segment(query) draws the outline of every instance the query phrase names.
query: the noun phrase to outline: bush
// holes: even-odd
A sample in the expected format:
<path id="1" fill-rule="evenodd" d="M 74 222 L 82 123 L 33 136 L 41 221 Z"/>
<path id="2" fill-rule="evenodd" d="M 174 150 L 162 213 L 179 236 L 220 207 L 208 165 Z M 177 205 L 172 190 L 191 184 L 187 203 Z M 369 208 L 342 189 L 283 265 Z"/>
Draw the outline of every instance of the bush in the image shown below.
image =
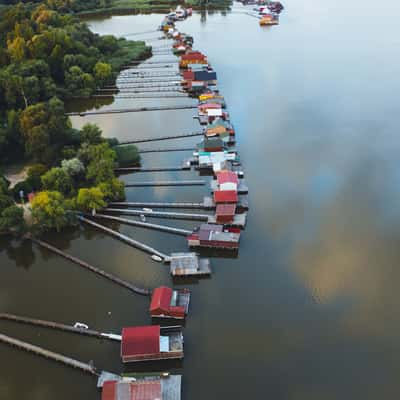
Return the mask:
<path id="1" fill-rule="evenodd" d="M 126 166 L 139 164 L 141 158 L 137 147 L 134 145 L 125 145 L 123 146 L 118 146 L 114 148 L 115 151 L 117 155 L 117 159 L 118 165 L 122 167 Z"/>

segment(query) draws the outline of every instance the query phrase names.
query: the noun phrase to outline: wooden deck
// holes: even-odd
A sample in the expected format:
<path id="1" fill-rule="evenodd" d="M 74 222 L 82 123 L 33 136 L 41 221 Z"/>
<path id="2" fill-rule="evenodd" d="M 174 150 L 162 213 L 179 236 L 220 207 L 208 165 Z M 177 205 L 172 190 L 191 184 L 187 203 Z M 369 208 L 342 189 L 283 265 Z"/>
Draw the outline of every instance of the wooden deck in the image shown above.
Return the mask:
<path id="1" fill-rule="evenodd" d="M 155 210 L 150 211 L 140 210 L 124 209 L 110 208 L 106 208 L 102 211 L 113 213 L 130 215 L 134 215 L 138 216 L 143 215 L 147 217 L 161 218 L 178 219 L 183 220 L 204 221 L 208 221 L 210 216 L 207 214 L 199 214 L 179 213 L 159 211 L 153 211 Z"/>

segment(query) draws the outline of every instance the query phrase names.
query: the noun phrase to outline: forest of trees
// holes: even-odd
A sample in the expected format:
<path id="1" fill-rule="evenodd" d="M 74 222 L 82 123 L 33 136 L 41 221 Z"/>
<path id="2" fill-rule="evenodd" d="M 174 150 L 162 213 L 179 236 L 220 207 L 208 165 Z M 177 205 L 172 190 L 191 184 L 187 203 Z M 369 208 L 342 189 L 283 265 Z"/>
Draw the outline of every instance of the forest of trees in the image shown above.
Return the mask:
<path id="1" fill-rule="evenodd" d="M 55 228 L 59 229 L 70 221 L 68 210 L 87 210 L 104 206 L 107 201 L 124 198 L 124 186 L 114 175 L 114 168 L 120 159 L 121 164 L 138 163 L 139 157 L 136 147 L 116 148 L 117 140 L 107 141 L 101 137 L 101 131 L 95 125 L 85 125 L 82 130 L 73 129 L 64 109 L 64 101 L 72 97 L 88 97 L 100 86 L 114 81 L 120 66 L 133 59 L 144 58 L 152 52 L 143 42 L 132 42 L 110 36 L 100 36 L 91 32 L 87 26 L 72 16 L 59 13 L 42 3 L 37 5 L 19 3 L 2 12 L 0 24 L 0 167 L 18 162 L 30 165 L 27 179 L 11 190 L 5 178 L 0 178 L 0 233 L 11 229 L 18 232 L 24 229 L 23 212 L 14 203 L 23 191 L 24 196 L 33 191 L 38 193 L 32 203 L 32 218 L 35 226 L 41 229 Z"/>

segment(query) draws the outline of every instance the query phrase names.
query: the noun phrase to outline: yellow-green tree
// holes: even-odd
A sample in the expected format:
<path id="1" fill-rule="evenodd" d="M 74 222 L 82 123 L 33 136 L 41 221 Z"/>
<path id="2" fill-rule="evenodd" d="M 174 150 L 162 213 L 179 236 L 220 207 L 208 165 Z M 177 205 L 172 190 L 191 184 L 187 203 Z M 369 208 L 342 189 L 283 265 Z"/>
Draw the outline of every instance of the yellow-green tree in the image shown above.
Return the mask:
<path id="1" fill-rule="evenodd" d="M 41 230 L 48 230 L 55 229 L 58 231 L 69 224 L 70 220 L 67 214 L 67 205 L 63 196 L 60 192 L 54 191 L 44 191 L 37 194 L 32 201 L 31 205 L 32 209 L 32 216 L 34 224 Z"/>
<path id="2" fill-rule="evenodd" d="M 104 199 L 104 194 L 99 187 L 93 187 L 91 188 L 83 188 L 79 190 L 77 198 L 77 205 L 80 210 L 85 211 L 98 210 L 105 207 L 106 203 Z"/>

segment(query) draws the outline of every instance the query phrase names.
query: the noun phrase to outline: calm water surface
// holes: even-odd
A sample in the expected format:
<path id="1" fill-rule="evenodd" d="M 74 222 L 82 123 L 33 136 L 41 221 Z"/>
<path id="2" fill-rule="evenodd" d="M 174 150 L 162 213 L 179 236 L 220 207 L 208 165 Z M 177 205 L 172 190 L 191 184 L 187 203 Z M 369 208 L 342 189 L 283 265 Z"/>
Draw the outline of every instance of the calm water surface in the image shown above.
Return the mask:
<path id="1" fill-rule="evenodd" d="M 184 373 L 183 399 L 244 399 L 308 400 L 317 399 L 394 399 L 399 395 L 400 335 L 399 299 L 400 275 L 400 201 L 399 134 L 400 48 L 398 20 L 400 14 L 397 2 L 390 0 L 377 11 L 375 2 L 299 2 L 288 0 L 279 27 L 260 29 L 256 19 L 242 14 L 195 16 L 180 24 L 182 30 L 194 35 L 196 48 L 205 52 L 218 73 L 220 87 L 227 100 L 237 132 L 238 144 L 250 191 L 251 210 L 238 259 L 212 258 L 213 275 L 210 279 L 185 284 L 193 291 L 193 300 L 185 331 L 186 358 L 178 370 Z M 148 324 L 148 300 L 130 293 L 38 248 L 0 239 L 0 310 L 65 322 L 83 321 L 100 330 L 118 332 L 122 326 Z M 101 398 L 91 377 L 2 345 L 0 349 L 0 399 L 61 400 L 78 399 L 93 400 Z M 46 238 L 71 253 L 142 286 L 172 285 L 167 267 L 153 262 L 148 256 L 94 230 L 85 227 Z M 1 322 L 1 331 L 82 360 L 93 360 L 100 369 L 122 371 L 117 344 Z M 100 116 L 72 120 L 77 127 L 88 121 L 98 123 L 107 135 L 124 139 L 198 130 L 191 110 Z M 122 36 L 158 26 L 160 15 L 114 17 L 90 22 L 94 31 Z M 201 188 L 128 188 L 128 200 L 173 201 L 199 201 L 208 190 Z M 183 238 L 125 226 L 118 228 L 166 252 L 186 249 Z M 178 165 L 186 153 L 164 153 L 143 156 L 144 166 Z M 194 172 L 125 175 L 125 181 L 160 179 L 196 179 Z M 141 145 L 145 147 L 191 146 L 197 138 Z M 157 105 L 157 101 L 118 100 L 108 107 L 127 107 L 142 104 Z M 193 223 L 159 220 L 166 225 L 193 227 Z M 174 99 L 158 103 L 181 104 L 187 100 Z M 165 42 L 151 42 L 158 47 Z"/>

